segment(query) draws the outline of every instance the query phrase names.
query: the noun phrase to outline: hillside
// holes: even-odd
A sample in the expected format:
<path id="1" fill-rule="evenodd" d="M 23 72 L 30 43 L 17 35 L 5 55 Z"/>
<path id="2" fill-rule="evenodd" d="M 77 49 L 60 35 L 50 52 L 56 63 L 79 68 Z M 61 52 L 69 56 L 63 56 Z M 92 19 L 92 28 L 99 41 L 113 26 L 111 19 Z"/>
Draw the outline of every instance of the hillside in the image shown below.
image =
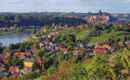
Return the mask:
<path id="1" fill-rule="evenodd" d="M 75 26 L 75 25 L 71 26 L 57 25 L 54 24 L 50 26 L 45 26 L 40 29 L 34 36 L 30 36 L 27 41 L 23 42 L 24 43 L 11 44 L 8 46 L 4 47 L 0 47 L 1 55 L 0 59 L 2 63 L 0 68 L 3 69 L 4 67 L 3 73 L 8 74 L 8 75 L 0 77 L 1 79 L 14 80 L 129 80 L 130 76 L 129 67 L 130 69 L 130 59 L 129 61 L 130 55 L 130 28 L 129 26 L 125 26 L 121 27 L 117 25 L 107 24 L 98 24 L 100 23 L 89 26 L 87 25 L 89 24 Z"/>

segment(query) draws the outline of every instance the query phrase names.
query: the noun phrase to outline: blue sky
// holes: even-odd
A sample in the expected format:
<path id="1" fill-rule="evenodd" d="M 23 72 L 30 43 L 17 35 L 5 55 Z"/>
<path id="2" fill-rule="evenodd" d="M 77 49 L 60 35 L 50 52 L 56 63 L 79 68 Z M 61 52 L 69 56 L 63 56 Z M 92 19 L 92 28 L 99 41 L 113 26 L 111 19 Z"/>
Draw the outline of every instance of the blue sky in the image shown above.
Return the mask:
<path id="1" fill-rule="evenodd" d="M 113 13 L 130 13 L 130 0 L 0 0 L 0 12 L 85 12 L 83 13 L 90 12 L 97 12 L 100 8 L 103 11 Z"/>

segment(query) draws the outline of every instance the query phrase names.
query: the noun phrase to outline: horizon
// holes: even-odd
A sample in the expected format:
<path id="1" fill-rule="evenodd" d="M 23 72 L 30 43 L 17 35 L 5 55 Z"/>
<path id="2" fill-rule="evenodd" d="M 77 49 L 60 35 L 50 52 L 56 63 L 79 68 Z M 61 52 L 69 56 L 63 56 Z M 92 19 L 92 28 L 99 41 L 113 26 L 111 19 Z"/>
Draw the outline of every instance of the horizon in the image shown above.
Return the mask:
<path id="1" fill-rule="evenodd" d="M 128 7 L 130 7 L 129 3 L 130 5 L 130 0 L 117 0 L 119 1 L 115 0 L 116 1 L 108 0 L 103 0 L 105 1 L 100 0 L 96 1 L 98 0 L 47 0 L 49 1 L 45 0 L 30 0 L 32 1 L 26 0 L 1 0 L 0 5 L 0 13 L 26 13 L 39 12 L 37 13 L 42 12 L 64 12 L 69 13 L 73 12 L 78 13 L 86 13 L 90 12 L 95 13 L 99 11 L 97 10 L 103 10 L 101 11 L 114 14 L 119 13 L 126 13 L 124 14 L 130 13 L 130 8 Z"/>
<path id="2" fill-rule="evenodd" d="M 87 12 L 43 12 L 45 11 L 41 12 L 0 12 L 0 14 L 4 13 L 2 14 L 7 13 L 14 13 L 18 14 L 31 13 L 69 13 L 67 14 L 72 13 L 80 14 L 81 13 L 81 14 L 94 13 L 99 13 L 99 11 L 95 12 L 89 12 L 91 11 Z M 116 14 L 130 14 L 130 12 L 128 13 L 116 13 L 106 12 L 102 11 L 103 13 Z"/>

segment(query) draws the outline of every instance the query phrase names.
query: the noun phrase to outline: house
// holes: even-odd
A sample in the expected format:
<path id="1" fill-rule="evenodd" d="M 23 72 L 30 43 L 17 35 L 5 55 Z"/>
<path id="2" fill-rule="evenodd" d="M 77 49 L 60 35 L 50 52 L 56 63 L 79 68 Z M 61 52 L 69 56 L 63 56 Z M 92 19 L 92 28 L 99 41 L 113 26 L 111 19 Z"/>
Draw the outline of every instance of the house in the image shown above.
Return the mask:
<path id="1" fill-rule="evenodd" d="M 22 73 L 20 72 L 13 72 L 11 76 L 11 79 L 15 80 L 19 80 L 20 78 L 21 75 L 22 77 Z"/>
<path id="2" fill-rule="evenodd" d="M 85 27 L 82 25 L 79 25 L 76 27 L 80 29 L 83 28 Z"/>
<path id="3" fill-rule="evenodd" d="M 130 40 L 127 40 L 125 43 L 127 47 L 130 47 Z"/>
<path id="4" fill-rule="evenodd" d="M 130 23 L 127 25 L 130 26 Z"/>
<path id="5" fill-rule="evenodd" d="M 85 58 L 84 61 L 87 62 L 91 60 L 91 58 Z"/>
<path id="6" fill-rule="evenodd" d="M 66 54 L 68 50 L 67 48 L 66 48 L 61 49 L 65 52 L 63 53 Z"/>
<path id="7" fill-rule="evenodd" d="M 8 64 L 8 60 L 3 60 L 4 65 L 5 64 Z"/>
<path id="8" fill-rule="evenodd" d="M 96 42 L 96 45 L 99 45 L 100 43 L 101 42 Z"/>
<path id="9" fill-rule="evenodd" d="M 21 76 L 22 75 L 21 72 L 13 72 L 12 75 L 15 76 Z"/>
<path id="10" fill-rule="evenodd" d="M 31 67 L 25 66 L 24 67 L 24 72 L 31 72 L 32 71 Z"/>
<path id="11" fill-rule="evenodd" d="M 127 47 L 130 47 L 130 44 L 126 44 Z"/>
<path id="12" fill-rule="evenodd" d="M 104 43 L 103 47 L 109 49 L 110 51 L 111 47 L 109 45 L 105 44 Z"/>
<path id="13" fill-rule="evenodd" d="M 77 54 L 84 52 L 81 50 L 74 50 L 72 51 L 73 55 L 79 55 Z"/>
<path id="14" fill-rule="evenodd" d="M 0 60 L 0 64 L 1 66 L 5 64 L 8 64 L 8 60 Z"/>
<path id="15" fill-rule="evenodd" d="M 23 52 L 15 52 L 15 56 L 20 57 L 18 58 L 24 59 L 25 57 L 25 53 Z"/>
<path id="16" fill-rule="evenodd" d="M 122 46 L 123 44 L 124 43 L 120 41 L 119 40 L 118 45 Z"/>
<path id="17" fill-rule="evenodd" d="M 123 27 L 125 25 L 123 24 L 118 24 L 119 27 Z"/>
<path id="18" fill-rule="evenodd" d="M 42 60 L 39 56 L 36 60 L 38 61 L 36 62 L 42 62 Z"/>
<path id="19" fill-rule="evenodd" d="M 10 68 L 9 66 L 9 70 L 12 74 L 14 72 L 18 72 L 19 70 L 20 69 L 16 66 L 11 66 Z"/>
<path id="20" fill-rule="evenodd" d="M 103 15 L 99 16 L 103 19 L 105 19 L 109 20 L 109 15 L 105 14 L 101 14 Z"/>
<path id="21" fill-rule="evenodd" d="M 94 49 L 94 53 L 97 54 L 105 54 L 107 50 L 106 48 L 102 47 L 95 47 Z"/>
<path id="22" fill-rule="evenodd" d="M 34 63 L 34 59 L 29 59 L 31 58 L 24 60 L 24 66 L 31 67 L 32 67 Z"/>
<path id="23" fill-rule="evenodd" d="M 9 57 L 10 56 L 10 52 L 8 51 L 4 51 L 1 55 L 5 57 Z"/>
<path id="24" fill-rule="evenodd" d="M 68 49 L 66 47 L 65 49 L 63 45 L 60 45 L 59 47 L 61 51 L 63 51 L 65 55 L 68 51 Z"/>
<path id="25" fill-rule="evenodd" d="M 4 68 L 0 68 L 0 73 L 4 71 L 6 69 Z"/>
<path id="26" fill-rule="evenodd" d="M 73 55 L 78 55 L 78 51 L 75 50 L 71 53 L 73 53 Z"/>

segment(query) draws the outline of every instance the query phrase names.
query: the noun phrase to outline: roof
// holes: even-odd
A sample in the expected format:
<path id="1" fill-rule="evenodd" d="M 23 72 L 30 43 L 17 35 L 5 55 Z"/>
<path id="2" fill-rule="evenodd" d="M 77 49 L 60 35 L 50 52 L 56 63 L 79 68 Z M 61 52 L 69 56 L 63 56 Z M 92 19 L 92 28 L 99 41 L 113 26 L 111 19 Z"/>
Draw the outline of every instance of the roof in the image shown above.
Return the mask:
<path id="1" fill-rule="evenodd" d="M 26 53 L 22 52 L 15 52 L 15 55 L 19 55 L 22 56 Z"/>
<path id="2" fill-rule="evenodd" d="M 118 44 L 119 45 L 123 45 L 123 42 L 119 41 Z"/>
<path id="3" fill-rule="evenodd" d="M 101 42 L 96 42 L 96 44 L 99 44 Z"/>
<path id="4" fill-rule="evenodd" d="M 97 54 L 104 54 L 106 52 L 106 48 L 101 47 L 97 47 L 94 49 L 94 53 Z"/>
<path id="5" fill-rule="evenodd" d="M 3 60 L 4 63 L 8 63 L 8 60 Z"/>
<path id="6" fill-rule="evenodd" d="M 87 62 L 91 60 L 91 58 L 85 58 L 84 61 Z"/>
<path id="7" fill-rule="evenodd" d="M 71 53 L 76 54 L 77 54 L 77 51 L 75 50 Z"/>
<path id="8" fill-rule="evenodd" d="M 36 62 L 42 62 L 42 60 L 39 56 L 36 60 L 38 61 Z"/>
<path id="9" fill-rule="evenodd" d="M 11 66 L 10 68 L 9 66 L 9 71 L 17 71 L 18 67 L 16 66 Z"/>
<path id="10" fill-rule="evenodd" d="M 111 47 L 109 45 L 105 44 L 104 43 L 103 47 L 106 48 L 110 49 Z"/>
<path id="11" fill-rule="evenodd" d="M 126 44 L 127 47 L 130 47 L 130 44 Z"/>
<path id="12" fill-rule="evenodd" d="M 78 25 L 77 28 L 83 28 L 85 26 L 81 25 Z"/>
<path id="13" fill-rule="evenodd" d="M 13 72 L 12 75 L 20 76 L 21 74 L 21 72 Z"/>
<path id="14" fill-rule="evenodd" d="M 24 71 L 31 70 L 31 67 L 27 66 L 24 66 Z"/>

